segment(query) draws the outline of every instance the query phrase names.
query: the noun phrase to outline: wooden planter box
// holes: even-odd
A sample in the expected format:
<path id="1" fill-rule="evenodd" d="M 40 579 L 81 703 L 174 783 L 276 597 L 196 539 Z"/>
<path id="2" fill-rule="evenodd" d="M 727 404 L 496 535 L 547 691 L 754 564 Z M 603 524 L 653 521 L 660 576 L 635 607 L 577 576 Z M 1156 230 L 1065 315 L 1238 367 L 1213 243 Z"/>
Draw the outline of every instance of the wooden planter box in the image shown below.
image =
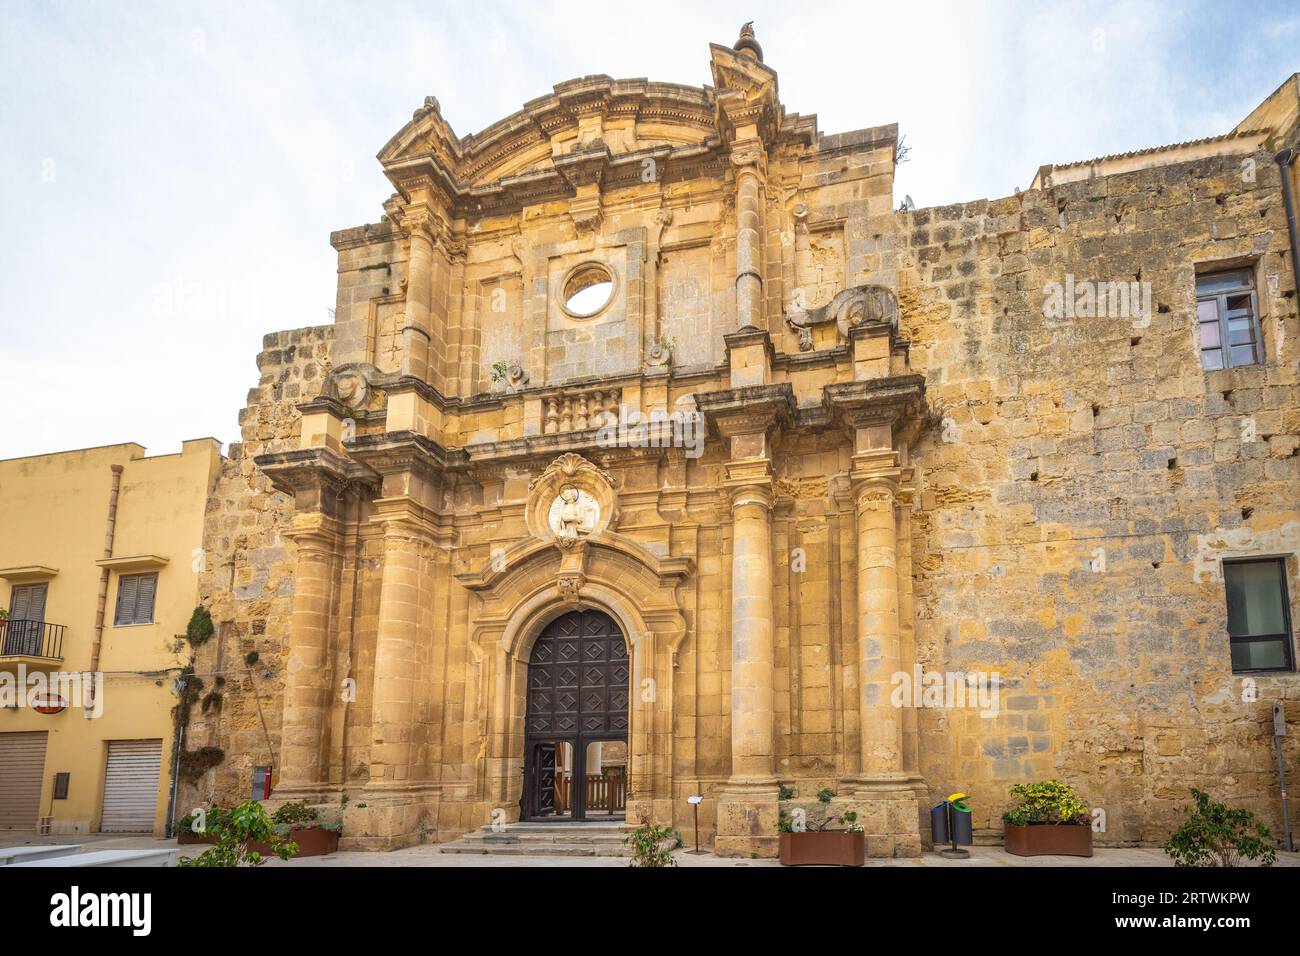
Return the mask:
<path id="1" fill-rule="evenodd" d="M 294 827 L 286 839 L 298 844 L 298 851 L 294 858 L 306 857 L 331 854 L 337 850 L 340 835 L 338 831 L 325 829 L 321 827 L 307 828 Z M 272 848 L 266 844 L 253 842 L 249 844 L 249 850 L 254 850 L 264 857 L 275 856 Z"/>
<path id="2" fill-rule="evenodd" d="M 210 833 L 202 835 L 186 828 L 178 833 L 176 839 L 178 845 L 214 845 L 217 841 L 216 836 Z"/>
<path id="3" fill-rule="evenodd" d="M 1005 848 L 1008 853 L 1019 856 L 1060 855 L 1091 857 L 1093 853 L 1092 826 L 1075 824 L 1039 824 L 1022 826 L 1005 824 Z"/>
<path id="4" fill-rule="evenodd" d="M 783 832 L 779 834 L 779 858 L 782 865 L 791 866 L 808 865 L 843 866 L 863 866 L 865 858 L 865 834 L 840 831 L 810 831 L 797 833 Z"/>

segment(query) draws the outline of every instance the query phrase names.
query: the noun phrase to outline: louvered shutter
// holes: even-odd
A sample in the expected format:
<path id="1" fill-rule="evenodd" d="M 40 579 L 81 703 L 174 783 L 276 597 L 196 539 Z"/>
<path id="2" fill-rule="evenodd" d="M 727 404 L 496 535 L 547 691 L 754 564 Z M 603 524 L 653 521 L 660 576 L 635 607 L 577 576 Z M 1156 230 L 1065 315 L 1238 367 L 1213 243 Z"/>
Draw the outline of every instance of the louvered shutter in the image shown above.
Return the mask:
<path id="1" fill-rule="evenodd" d="M 140 624 L 153 622 L 154 607 L 157 581 L 157 573 L 137 575 L 138 579 L 134 623 Z"/>
<path id="2" fill-rule="evenodd" d="M 40 796 L 46 754 L 47 732 L 12 732 L 0 734 L 0 829 L 37 829 L 40 809 Z"/>
<path id="3" fill-rule="evenodd" d="M 43 622 L 44 618 L 47 590 L 48 586 L 44 584 L 13 587 L 11 599 L 10 619 Z"/>
<path id="4" fill-rule="evenodd" d="M 137 591 L 137 578 L 133 574 L 119 577 L 119 588 L 115 616 L 115 625 L 119 626 L 132 623 Z"/>
<path id="5" fill-rule="evenodd" d="M 153 832 L 157 810 L 162 740 L 108 740 L 108 756 L 104 790 L 103 811 L 100 832 Z"/>

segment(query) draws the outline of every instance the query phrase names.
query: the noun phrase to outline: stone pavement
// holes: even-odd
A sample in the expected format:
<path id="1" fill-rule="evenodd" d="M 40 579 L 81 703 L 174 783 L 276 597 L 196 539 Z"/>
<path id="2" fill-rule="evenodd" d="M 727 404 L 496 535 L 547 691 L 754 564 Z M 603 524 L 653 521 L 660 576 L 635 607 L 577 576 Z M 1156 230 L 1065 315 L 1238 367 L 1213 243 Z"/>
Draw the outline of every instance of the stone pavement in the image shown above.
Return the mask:
<path id="1" fill-rule="evenodd" d="M 342 851 L 331 855 L 284 862 L 272 859 L 267 866 L 318 867 L 552 867 L 626 867 L 627 860 L 615 857 L 513 857 L 441 853 L 437 845 L 422 845 L 389 852 Z M 914 859 L 868 859 L 867 867 L 913 866 L 931 867 L 1166 867 L 1171 865 L 1161 850 L 1151 847 L 1121 848 L 1098 848 L 1092 858 L 1049 857 L 1022 858 L 1013 856 L 996 846 L 972 847 L 970 860 L 948 860 L 933 852 Z M 160 848 L 174 847 L 174 841 L 144 836 L 95 835 L 71 837 L 7 834 L 0 836 L 0 846 L 71 843 L 81 844 L 93 850 Z M 679 867 L 774 867 L 780 865 L 777 861 L 715 857 L 711 852 L 696 857 L 683 849 L 674 853 Z M 1279 853 L 1277 867 L 1300 867 L 1300 853 Z M 186 848 L 201 853 L 202 847 Z"/>

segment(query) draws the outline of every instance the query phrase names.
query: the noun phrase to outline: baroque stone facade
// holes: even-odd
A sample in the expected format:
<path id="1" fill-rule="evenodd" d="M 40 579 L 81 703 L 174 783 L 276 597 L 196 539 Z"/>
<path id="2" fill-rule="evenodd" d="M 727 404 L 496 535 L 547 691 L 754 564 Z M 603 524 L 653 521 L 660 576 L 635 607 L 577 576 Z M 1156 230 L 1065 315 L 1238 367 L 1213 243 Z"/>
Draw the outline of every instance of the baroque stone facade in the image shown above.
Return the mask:
<path id="1" fill-rule="evenodd" d="M 395 189 L 381 222 L 334 233 L 340 279 L 334 325 L 268 336 L 236 446 L 210 503 L 203 596 L 220 628 L 197 669 L 227 674 L 226 708 L 194 720 L 191 732 L 228 755 L 190 800 L 240 798 L 257 763 L 276 766 L 276 798 L 344 806 L 344 845 L 378 849 L 446 839 L 526 811 L 545 701 L 528 677 L 538 635 L 575 608 L 607 613 L 627 640 L 626 700 L 627 817 L 689 826 L 695 793 L 706 838 L 720 853 L 774 855 L 780 810 L 818 812 L 817 791 L 833 789 L 832 811 L 858 811 L 872 855 L 915 855 L 928 842 L 928 805 L 957 788 L 973 795 L 977 834 L 996 836 L 1011 783 L 1062 777 L 1107 818 L 1101 844 L 1160 841 L 1195 783 L 1278 821 L 1270 703 L 1300 698 L 1295 672 L 1232 674 L 1221 559 L 1252 554 L 1282 558 L 1293 604 L 1300 546 L 1296 288 L 1277 150 L 1297 140 L 1295 76 L 1234 132 L 1212 140 L 1040 171 L 1029 190 L 1001 200 L 895 212 L 896 126 L 829 135 L 781 105 L 776 78 L 748 27 L 734 46 L 711 46 L 712 87 L 594 77 L 570 81 L 478 134 L 457 138 L 430 97 L 378 156 Z M 1264 361 L 1205 372 L 1197 337 L 1197 276 L 1229 266 L 1254 276 Z M 913 674 L 998 674 L 996 706 L 898 706 Z M 1147 312 L 1052 311 L 1043 293 L 1073 281 L 1147 284 Z M 592 286 L 607 292 L 595 309 L 568 298 Z"/>

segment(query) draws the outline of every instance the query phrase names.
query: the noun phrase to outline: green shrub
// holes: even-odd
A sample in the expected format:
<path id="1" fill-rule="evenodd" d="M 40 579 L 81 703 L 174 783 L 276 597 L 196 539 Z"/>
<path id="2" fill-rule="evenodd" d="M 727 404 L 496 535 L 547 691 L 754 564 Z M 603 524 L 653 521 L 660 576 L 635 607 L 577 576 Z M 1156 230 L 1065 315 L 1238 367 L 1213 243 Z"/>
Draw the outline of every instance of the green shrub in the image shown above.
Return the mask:
<path id="1" fill-rule="evenodd" d="M 632 848 L 629 867 L 676 867 L 677 863 L 672 856 L 672 847 L 665 848 L 664 843 L 673 839 L 675 831 L 670 827 L 647 822 L 640 825 L 623 841 Z"/>
<path id="2" fill-rule="evenodd" d="M 317 820 L 318 814 L 316 809 L 308 807 L 301 803 L 286 803 L 279 807 L 272 816 L 273 822 L 277 824 L 287 824 L 291 826 L 301 826 Z"/>
<path id="3" fill-rule="evenodd" d="M 1273 837 L 1269 829 L 1250 812 L 1241 808 L 1231 808 L 1212 800 L 1208 794 L 1196 788 L 1190 788 L 1196 806 L 1183 808 L 1188 817 L 1162 847 L 1178 867 L 1239 867 L 1242 858 L 1259 861 L 1263 866 L 1272 866 L 1276 860 Z"/>
<path id="4" fill-rule="evenodd" d="M 196 857 L 181 857 L 178 865 L 184 867 L 236 867 L 241 865 L 260 866 L 265 862 L 260 852 L 249 849 L 248 844 L 253 842 L 267 844 L 280 859 L 287 860 L 297 853 L 298 848 L 295 843 L 283 840 L 275 831 L 273 822 L 259 802 L 250 800 L 232 809 L 222 827 L 215 831 L 218 841 Z"/>
<path id="5" fill-rule="evenodd" d="M 1057 824 L 1091 825 L 1091 813 L 1068 785 L 1056 780 L 1048 780 L 1035 783 L 1014 785 L 1010 790 L 1011 796 L 1020 799 L 1018 803 L 1003 814 L 1003 822 L 1012 825 Z"/>

